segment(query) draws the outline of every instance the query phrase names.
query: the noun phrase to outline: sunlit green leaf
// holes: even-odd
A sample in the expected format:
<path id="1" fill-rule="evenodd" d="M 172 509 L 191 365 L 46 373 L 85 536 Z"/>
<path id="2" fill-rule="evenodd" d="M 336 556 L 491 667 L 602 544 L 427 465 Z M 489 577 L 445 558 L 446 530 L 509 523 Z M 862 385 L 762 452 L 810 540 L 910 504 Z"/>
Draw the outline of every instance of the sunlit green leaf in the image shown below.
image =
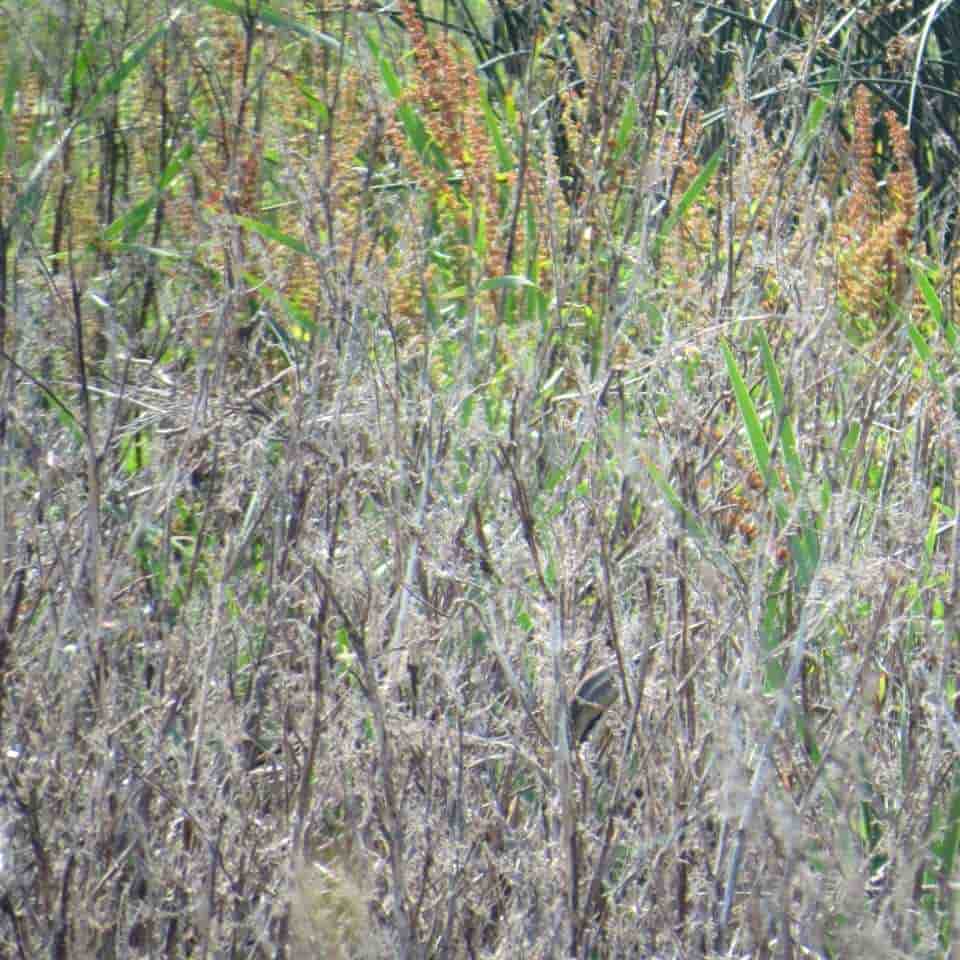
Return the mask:
<path id="1" fill-rule="evenodd" d="M 297 253 L 307 257 L 312 257 L 310 250 L 301 240 L 282 231 L 265 222 L 249 217 L 238 215 L 233 218 L 240 224 L 268 240 L 275 242 Z"/>
<path id="2" fill-rule="evenodd" d="M 311 41 L 339 50 L 341 45 L 336 39 L 279 12 L 264 2 L 252 5 L 237 3 L 232 0 L 203 0 L 207 5 L 226 13 L 246 19 L 253 13 L 258 19 L 270 25 L 293 33 Z"/>
<path id="3" fill-rule="evenodd" d="M 478 290 L 485 291 L 508 288 L 513 289 L 527 287 L 538 289 L 536 284 L 527 277 L 520 275 L 506 275 L 501 277 L 490 278 L 481 282 L 478 286 Z"/>
<path id="4" fill-rule="evenodd" d="M 687 188 L 677 205 L 667 218 L 653 242 L 653 256 L 655 260 L 659 258 L 660 251 L 664 242 L 690 208 L 700 197 L 713 177 L 721 161 L 725 148 L 722 146 L 717 148 L 709 159 Z"/>

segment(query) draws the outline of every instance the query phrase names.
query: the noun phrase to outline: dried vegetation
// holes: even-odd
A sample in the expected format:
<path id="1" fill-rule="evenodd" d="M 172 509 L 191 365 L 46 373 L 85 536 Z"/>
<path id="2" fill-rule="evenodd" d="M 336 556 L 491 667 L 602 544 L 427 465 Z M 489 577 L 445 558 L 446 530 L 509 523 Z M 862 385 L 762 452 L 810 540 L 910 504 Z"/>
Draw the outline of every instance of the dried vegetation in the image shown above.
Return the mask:
<path id="1" fill-rule="evenodd" d="M 944 55 L 960 14 L 936 2 L 917 20 L 893 3 L 839 6 L 626 3 L 368 5 L 100 3 L 14 4 L 3 13 L 0 245 L 0 953 L 23 957 L 940 957 L 955 953 L 960 790 L 957 670 L 957 329 L 954 316 L 954 69 Z"/>

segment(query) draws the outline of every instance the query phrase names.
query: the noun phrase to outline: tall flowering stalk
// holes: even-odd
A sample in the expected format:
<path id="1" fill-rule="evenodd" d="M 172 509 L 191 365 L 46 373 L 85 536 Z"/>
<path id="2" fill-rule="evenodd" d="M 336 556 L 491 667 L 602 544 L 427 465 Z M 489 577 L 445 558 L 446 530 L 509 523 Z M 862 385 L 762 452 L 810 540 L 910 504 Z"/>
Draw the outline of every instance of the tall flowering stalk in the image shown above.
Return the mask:
<path id="1" fill-rule="evenodd" d="M 838 222 L 836 232 L 838 255 L 838 292 L 851 324 L 851 331 L 863 339 L 887 324 L 892 305 L 901 303 L 907 292 L 909 272 L 907 262 L 912 246 L 917 206 L 917 185 L 908 132 L 891 110 L 882 114 L 888 133 L 895 167 L 888 174 L 884 192 L 874 173 L 875 142 L 869 91 L 861 84 L 855 91 L 852 154 L 854 165 L 851 191 L 844 215 Z"/>

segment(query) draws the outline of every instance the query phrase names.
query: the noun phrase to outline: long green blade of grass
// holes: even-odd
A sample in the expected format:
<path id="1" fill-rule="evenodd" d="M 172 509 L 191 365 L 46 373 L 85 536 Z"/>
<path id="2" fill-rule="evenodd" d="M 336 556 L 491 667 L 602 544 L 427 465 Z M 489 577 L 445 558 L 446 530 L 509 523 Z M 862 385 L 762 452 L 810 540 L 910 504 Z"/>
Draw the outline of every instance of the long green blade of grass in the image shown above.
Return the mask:
<path id="1" fill-rule="evenodd" d="M 749 442 L 759 470 L 767 487 L 771 490 L 777 485 L 777 481 L 770 468 L 770 449 L 752 399 L 729 345 L 722 342 L 721 347 L 734 393 L 747 433 Z"/>
<path id="2" fill-rule="evenodd" d="M 84 106 L 83 117 L 90 117 L 107 97 L 119 91 L 128 78 L 143 62 L 149 52 L 157 42 L 176 21 L 180 17 L 181 9 L 174 10 L 156 30 L 126 58 L 122 61 L 120 65 L 101 85 L 96 92 Z"/>
<path id="3" fill-rule="evenodd" d="M 8 138 L 7 128 L 13 115 L 16 95 L 21 73 L 19 57 L 16 50 L 13 50 L 7 69 L 4 87 L 2 116 L 0 114 L 0 159 L 5 161 Z"/>
<path id="4" fill-rule="evenodd" d="M 240 215 L 234 217 L 236 222 L 266 239 L 281 245 L 301 255 L 312 258 L 315 256 L 303 242 L 303 241 L 284 232 L 263 221 Z"/>
<path id="5" fill-rule="evenodd" d="M 935 851 L 941 862 L 942 875 L 946 886 L 952 879 L 958 846 L 960 846 L 960 779 L 958 779 L 951 797 L 947 822 L 942 840 L 936 846 Z"/>
<path id="6" fill-rule="evenodd" d="M 772 456 L 770 447 L 749 391 L 729 346 L 724 342 L 721 346 L 729 375 L 758 469 L 771 496 L 778 522 L 784 529 L 790 522 L 790 508 L 784 497 L 780 479 L 771 466 Z M 781 443 L 791 488 L 796 497 L 802 491 L 804 473 L 791 423 L 786 415 L 786 403 L 781 381 L 769 344 L 762 332 L 759 338 L 762 357 L 775 411 L 782 420 Z M 800 515 L 801 530 L 789 537 L 790 549 L 798 565 L 799 582 L 805 586 L 812 580 L 819 553 L 817 533 L 814 523 L 805 510 Z"/>
<path id="7" fill-rule="evenodd" d="M 942 303 L 934 285 L 926 270 L 921 269 L 918 264 L 912 264 L 912 270 L 915 280 L 931 316 L 938 326 L 942 328 L 944 316 Z"/>
<path id="8" fill-rule="evenodd" d="M 201 129 L 198 133 L 197 141 L 188 143 L 178 150 L 168 164 L 154 190 L 149 197 L 138 203 L 108 226 L 103 234 L 104 241 L 111 242 L 122 236 L 124 243 L 128 244 L 134 242 L 146 223 L 150 213 L 156 206 L 164 192 L 174 183 L 195 151 L 197 143 L 201 143 L 206 138 L 206 129 Z"/>
<path id="9" fill-rule="evenodd" d="M 536 283 L 524 276 L 520 275 L 506 275 L 498 277 L 492 278 L 483 281 L 478 285 L 477 289 L 481 291 L 486 291 L 507 288 L 514 289 L 528 287 L 539 289 Z"/>
<path id="10" fill-rule="evenodd" d="M 15 205 L 13 220 L 18 220 L 37 203 L 40 184 L 45 173 L 54 162 L 79 125 L 91 117 L 107 96 L 119 91 L 127 79 L 143 62 L 150 50 L 176 21 L 182 12 L 180 8 L 176 8 L 168 15 L 160 26 L 127 57 L 123 60 L 118 68 L 109 75 L 98 89 L 56 139 L 53 144 L 36 163 Z"/>
<path id="11" fill-rule="evenodd" d="M 501 129 L 501 123 L 491 106 L 485 89 L 480 87 L 480 101 L 488 133 L 493 143 L 497 158 L 499 171 L 503 172 L 513 169 L 514 163 L 514 158 Z"/>
<path id="12" fill-rule="evenodd" d="M 917 353 L 924 363 L 931 377 L 937 385 L 942 387 L 946 381 L 936 362 L 929 344 L 921 331 L 911 322 L 907 327 L 907 333 Z"/>
<path id="13" fill-rule="evenodd" d="M 815 142 L 829 110 L 834 104 L 839 72 L 836 67 L 831 67 L 827 72 L 825 81 L 821 83 L 820 91 L 810 104 L 804 122 L 800 135 L 799 144 L 799 154 L 801 159 L 806 157 L 810 149 Z"/>
<path id="14" fill-rule="evenodd" d="M 249 5 L 236 3 L 231 0 L 202 0 L 209 6 L 231 15 L 247 19 L 253 11 L 257 18 L 267 24 L 293 33 L 311 41 L 340 50 L 341 45 L 335 38 L 309 27 L 290 17 L 284 15 L 266 4 Z"/>
<path id="15" fill-rule="evenodd" d="M 796 439 L 791 421 L 788 415 L 782 384 L 773 354 L 766 333 L 761 329 L 757 338 L 775 412 L 778 420 L 781 424 L 780 439 L 792 491 L 796 496 L 800 493 L 803 486 L 804 470 L 798 454 Z"/>
<path id="16" fill-rule="evenodd" d="M 672 485 L 656 464 L 648 458 L 641 455 L 640 460 L 664 498 L 673 510 L 677 513 L 686 529 L 699 540 L 705 543 L 709 542 L 709 535 L 699 519 L 684 503 Z"/>
<path id="17" fill-rule="evenodd" d="M 452 168 L 440 146 L 431 135 L 422 119 L 411 104 L 402 101 L 403 86 L 390 60 L 382 54 L 374 37 L 368 34 L 366 39 L 368 47 L 376 60 L 387 91 L 396 104 L 397 114 L 407 138 L 422 161 L 444 174 L 450 175 Z"/>
<path id="18" fill-rule="evenodd" d="M 654 260 L 658 259 L 663 244 L 667 238 L 689 209 L 703 193 L 716 172 L 722 158 L 725 147 L 718 147 L 688 187 L 675 208 L 667 218 L 657 235 L 653 243 L 652 253 Z"/>

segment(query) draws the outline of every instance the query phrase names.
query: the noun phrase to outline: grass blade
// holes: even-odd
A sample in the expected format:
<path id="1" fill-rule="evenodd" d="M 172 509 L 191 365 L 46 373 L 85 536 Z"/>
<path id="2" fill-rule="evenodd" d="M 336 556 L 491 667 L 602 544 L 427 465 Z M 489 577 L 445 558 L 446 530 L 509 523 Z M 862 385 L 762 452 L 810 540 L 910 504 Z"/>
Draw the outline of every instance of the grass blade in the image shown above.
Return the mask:
<path id="1" fill-rule="evenodd" d="M 660 252 L 664 242 L 689 209 L 702 194 L 715 174 L 723 155 L 724 147 L 719 147 L 713 154 L 685 191 L 676 207 L 667 218 L 654 240 L 652 253 L 654 260 L 659 259 Z"/>
<path id="2" fill-rule="evenodd" d="M 722 342 L 721 347 L 735 396 L 746 430 L 755 461 L 767 487 L 771 489 L 778 484 L 770 468 L 770 453 L 769 446 L 750 394 L 729 345 Z"/>
<path id="3" fill-rule="evenodd" d="M 302 241 L 283 232 L 269 224 L 253 218 L 238 215 L 234 218 L 236 222 L 266 239 L 281 245 L 301 255 L 311 258 L 315 257 Z"/>
<path id="4" fill-rule="evenodd" d="M 197 141 L 186 144 L 176 152 L 164 171 L 156 187 L 149 197 L 138 203 L 108 226 L 103 234 L 103 241 L 110 242 L 122 237 L 124 243 L 129 244 L 135 240 L 145 225 L 150 213 L 156 206 L 164 192 L 177 180 L 187 161 L 191 158 L 198 143 L 202 143 L 206 136 L 206 129 L 201 129 L 198 133 Z"/>
<path id="5" fill-rule="evenodd" d="M 332 48 L 339 51 L 342 45 L 334 38 L 329 35 L 313 29 L 297 21 L 278 12 L 266 4 L 259 4 L 252 11 L 258 19 L 272 26 L 291 32 L 303 38 Z M 235 3 L 230 0 L 202 0 L 209 6 L 228 14 L 244 18 L 251 16 L 251 10 L 248 5 Z"/>
<path id="6" fill-rule="evenodd" d="M 781 425 L 780 440 L 792 491 L 797 496 L 803 487 L 804 469 L 798 453 L 796 439 L 791 421 L 787 414 L 787 409 L 782 384 L 773 354 L 765 332 L 761 329 L 758 338 L 762 360 L 777 420 Z"/>
<path id="7" fill-rule="evenodd" d="M 87 120 L 97 109 L 106 97 L 119 91 L 128 77 L 139 67 L 155 44 L 177 20 L 181 13 L 181 8 L 176 8 L 167 16 L 162 24 L 120 64 L 60 134 L 55 141 L 34 166 L 17 200 L 14 210 L 14 220 L 18 220 L 37 203 L 40 184 L 45 173 L 54 162 L 79 125 Z"/>

